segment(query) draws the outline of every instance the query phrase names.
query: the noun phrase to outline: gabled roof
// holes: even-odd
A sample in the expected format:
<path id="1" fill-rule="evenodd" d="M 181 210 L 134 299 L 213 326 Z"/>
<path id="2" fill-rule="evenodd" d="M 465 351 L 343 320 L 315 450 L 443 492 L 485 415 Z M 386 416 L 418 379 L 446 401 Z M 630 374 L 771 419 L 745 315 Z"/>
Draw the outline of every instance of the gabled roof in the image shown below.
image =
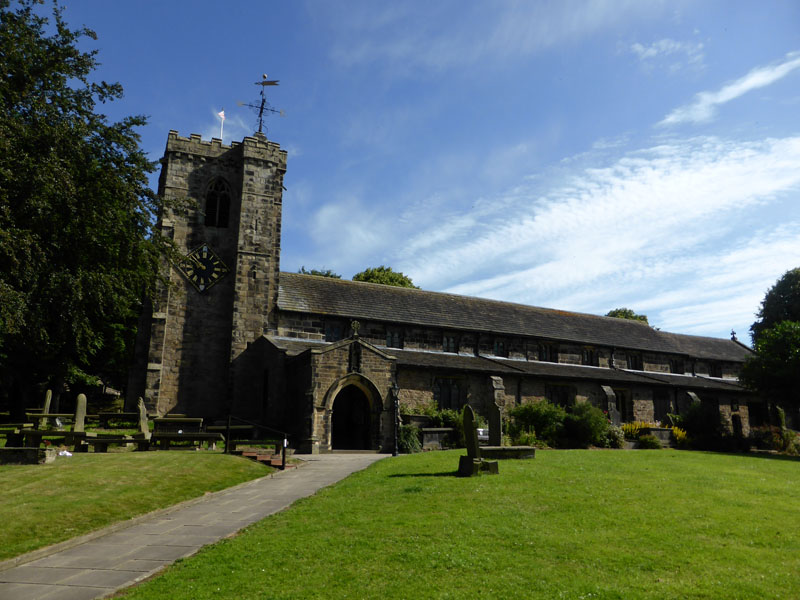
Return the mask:
<path id="1" fill-rule="evenodd" d="M 534 337 L 592 345 L 685 355 L 729 361 L 742 361 L 749 353 L 748 349 L 735 341 L 661 332 L 641 322 L 530 306 L 451 294 L 299 274 L 281 272 L 277 307 L 283 311 L 317 314 L 350 319 L 368 320 L 446 329 L 517 336 Z"/>

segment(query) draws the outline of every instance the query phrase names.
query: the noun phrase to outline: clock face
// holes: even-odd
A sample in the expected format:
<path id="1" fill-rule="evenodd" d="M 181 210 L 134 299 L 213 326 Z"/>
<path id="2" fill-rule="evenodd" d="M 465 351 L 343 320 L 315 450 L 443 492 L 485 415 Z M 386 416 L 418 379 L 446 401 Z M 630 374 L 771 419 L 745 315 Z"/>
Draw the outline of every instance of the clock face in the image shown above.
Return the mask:
<path id="1" fill-rule="evenodd" d="M 181 272 L 194 286 L 199 292 L 204 292 L 216 283 L 225 275 L 229 272 L 228 268 L 216 254 L 208 245 L 204 244 L 190 252 L 181 262 L 178 267 Z"/>

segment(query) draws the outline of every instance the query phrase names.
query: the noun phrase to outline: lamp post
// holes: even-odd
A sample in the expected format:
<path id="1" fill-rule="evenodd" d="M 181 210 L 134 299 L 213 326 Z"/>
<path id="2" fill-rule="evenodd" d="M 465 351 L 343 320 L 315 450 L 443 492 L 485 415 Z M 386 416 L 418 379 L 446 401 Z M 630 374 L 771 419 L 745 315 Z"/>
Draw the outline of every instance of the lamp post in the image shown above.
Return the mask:
<path id="1" fill-rule="evenodd" d="M 394 446 L 392 456 L 398 456 L 399 450 L 398 446 L 399 432 L 399 387 L 395 381 L 392 387 L 392 392 L 394 408 Z"/>

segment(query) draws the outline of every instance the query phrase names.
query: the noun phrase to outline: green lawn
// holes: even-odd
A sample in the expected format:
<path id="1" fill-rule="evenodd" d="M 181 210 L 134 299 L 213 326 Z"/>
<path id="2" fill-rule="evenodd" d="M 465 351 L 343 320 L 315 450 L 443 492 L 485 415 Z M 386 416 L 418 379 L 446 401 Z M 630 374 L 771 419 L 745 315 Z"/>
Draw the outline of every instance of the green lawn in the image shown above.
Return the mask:
<path id="1" fill-rule="evenodd" d="M 0 466 L 0 489 L 2 493 L 0 509 L 0 560 L 68 539 L 125 519 L 262 476 L 273 470 L 248 460 L 215 452 L 171 452 L 128 452 L 75 454 L 70 458 L 60 457 L 50 465 Z"/>
<path id="2" fill-rule="evenodd" d="M 179 562 L 162 576 L 129 591 L 125 598 L 470 598 L 800 598 L 800 462 L 774 458 L 660 450 L 656 451 L 540 451 L 534 461 L 506 461 L 500 463 L 500 475 L 461 479 L 454 476 L 460 452 L 441 452 L 387 459 L 255 525 L 241 535 L 202 550 L 197 556 Z"/>

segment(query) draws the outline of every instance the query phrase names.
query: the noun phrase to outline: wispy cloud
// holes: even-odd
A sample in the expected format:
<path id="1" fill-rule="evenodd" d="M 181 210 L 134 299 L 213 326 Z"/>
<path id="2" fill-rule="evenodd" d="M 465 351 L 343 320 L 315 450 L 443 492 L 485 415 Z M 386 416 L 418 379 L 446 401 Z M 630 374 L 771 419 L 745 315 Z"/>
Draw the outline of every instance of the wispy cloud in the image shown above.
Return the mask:
<path id="1" fill-rule="evenodd" d="M 696 69 L 702 69 L 704 57 L 703 50 L 704 46 L 701 42 L 678 41 L 668 38 L 664 38 L 646 46 L 638 42 L 630 45 L 630 51 L 638 56 L 648 70 L 653 68 L 654 64 L 665 62 L 668 70 L 672 72 L 680 70 L 685 64 Z"/>
<path id="2" fill-rule="evenodd" d="M 658 125 L 667 126 L 688 122 L 698 123 L 711 120 L 716 115 L 717 107 L 756 89 L 762 88 L 772 84 L 787 76 L 796 69 L 800 68 L 800 52 L 790 52 L 781 63 L 755 68 L 744 76 L 724 86 L 717 91 L 713 92 L 704 91 L 697 94 L 694 101 L 690 104 L 676 108 L 661 121 Z"/>
<path id="3" fill-rule="evenodd" d="M 458 293 L 597 313 L 624 304 L 659 312 L 662 326 L 683 331 L 708 332 L 711 321 L 729 327 L 751 322 L 759 294 L 800 257 L 800 206 L 786 195 L 800 189 L 800 137 L 744 143 L 704 137 L 680 140 L 626 154 L 608 166 L 584 169 L 559 185 L 527 180 L 505 195 L 480 203 L 481 212 L 449 218 L 425 218 L 427 225 L 406 243 L 394 262 L 423 286 Z M 766 230 L 754 233 L 746 225 L 757 217 Z M 701 311 L 723 302 L 728 309 L 717 308 L 701 317 Z M 687 306 L 680 312 L 669 312 L 669 306 Z M 727 311 L 735 311 L 737 321 Z"/>
<path id="4" fill-rule="evenodd" d="M 344 34 L 337 37 L 332 56 L 335 62 L 347 66 L 386 60 L 401 69 L 423 68 L 437 70 L 457 66 L 469 66 L 486 57 L 505 59 L 516 56 L 526 56 L 561 43 L 570 43 L 631 18 L 660 15 L 663 9 L 659 3 L 646 3 L 629 0 L 564 0 L 557 3 L 514 2 L 495 4 L 467 4 L 460 2 L 426 4 L 424 9 L 413 3 L 385 5 L 367 2 L 326 20 Z"/>

